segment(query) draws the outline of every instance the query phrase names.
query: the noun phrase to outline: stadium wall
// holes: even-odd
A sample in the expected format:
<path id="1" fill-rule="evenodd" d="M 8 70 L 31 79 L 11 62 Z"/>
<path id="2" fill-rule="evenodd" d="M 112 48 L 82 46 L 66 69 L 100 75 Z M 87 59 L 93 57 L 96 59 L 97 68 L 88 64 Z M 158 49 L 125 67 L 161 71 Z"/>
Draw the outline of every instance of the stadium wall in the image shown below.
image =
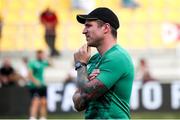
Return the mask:
<path id="1" fill-rule="evenodd" d="M 150 112 L 158 111 L 162 112 L 179 111 L 180 109 L 180 81 L 172 81 L 171 83 L 167 84 L 163 84 L 156 81 L 148 82 L 144 84 L 143 83 L 139 81 L 135 81 L 134 83 L 132 95 L 131 100 L 131 108 L 132 112 L 143 112 L 147 111 Z M 4 88 L 0 88 L 0 116 L 7 115 L 28 115 L 29 106 L 30 102 L 30 98 L 29 93 L 26 87 L 8 87 Z M 65 84 L 52 84 L 48 85 L 47 93 L 48 95 L 47 100 L 48 98 L 48 110 L 49 114 L 58 114 L 64 112 L 74 112 L 72 100 L 72 96 L 74 91 L 75 91 L 76 87 L 74 83 L 69 83 Z"/>

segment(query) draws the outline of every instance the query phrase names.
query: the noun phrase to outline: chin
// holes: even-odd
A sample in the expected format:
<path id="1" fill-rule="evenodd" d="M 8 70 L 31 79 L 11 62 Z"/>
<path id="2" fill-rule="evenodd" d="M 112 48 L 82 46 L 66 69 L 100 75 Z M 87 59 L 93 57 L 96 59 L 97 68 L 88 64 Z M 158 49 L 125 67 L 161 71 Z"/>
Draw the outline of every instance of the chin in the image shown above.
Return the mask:
<path id="1" fill-rule="evenodd" d="M 87 43 L 88 46 L 90 47 L 94 47 L 91 43 Z"/>
<path id="2" fill-rule="evenodd" d="M 96 47 L 97 46 L 96 42 L 93 41 L 89 42 L 91 41 L 87 41 L 87 45 L 90 47 Z"/>

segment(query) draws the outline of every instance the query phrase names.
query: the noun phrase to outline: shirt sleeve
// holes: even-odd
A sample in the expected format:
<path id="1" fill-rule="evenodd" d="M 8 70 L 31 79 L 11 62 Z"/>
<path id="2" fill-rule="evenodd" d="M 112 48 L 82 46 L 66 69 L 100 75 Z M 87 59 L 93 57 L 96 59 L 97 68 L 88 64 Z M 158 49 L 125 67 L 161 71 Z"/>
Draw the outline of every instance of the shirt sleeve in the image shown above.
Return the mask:
<path id="1" fill-rule="evenodd" d="M 100 66 L 99 65 L 100 73 L 96 78 L 99 80 L 109 89 L 125 74 L 125 67 L 126 67 L 124 63 L 123 59 L 116 58 L 116 60 L 113 56 L 113 58 L 106 59 L 103 61 L 102 62 Z"/>
<path id="2" fill-rule="evenodd" d="M 33 62 L 31 61 L 29 62 L 28 62 L 27 66 L 29 70 L 33 70 Z"/>

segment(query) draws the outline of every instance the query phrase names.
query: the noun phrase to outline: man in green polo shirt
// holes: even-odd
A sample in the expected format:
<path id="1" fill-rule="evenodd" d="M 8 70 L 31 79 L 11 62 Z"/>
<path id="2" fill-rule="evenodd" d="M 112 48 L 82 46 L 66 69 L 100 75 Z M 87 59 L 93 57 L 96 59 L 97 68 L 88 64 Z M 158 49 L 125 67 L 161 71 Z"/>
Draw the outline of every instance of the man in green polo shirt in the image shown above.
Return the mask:
<path id="1" fill-rule="evenodd" d="M 37 119 L 38 115 L 38 112 L 40 112 L 40 119 L 46 119 L 47 110 L 46 109 L 47 104 L 46 99 L 47 94 L 46 89 L 46 87 L 44 77 L 44 71 L 46 67 L 50 65 L 49 61 L 47 60 L 46 60 L 44 52 L 42 50 L 38 50 L 36 53 L 36 59 L 33 59 L 28 62 L 29 75 L 28 75 L 30 80 L 28 84 L 28 87 L 30 92 L 31 98 L 30 115 L 30 120 L 32 120 Z"/>
<path id="2" fill-rule="evenodd" d="M 130 107 L 129 102 L 131 94 L 132 87 L 134 76 L 134 69 L 133 64 L 131 58 L 127 52 L 123 48 L 117 44 L 117 30 L 119 27 L 119 21 L 116 15 L 109 8 L 101 7 L 94 10 L 87 15 L 77 15 L 77 21 L 85 25 L 85 28 L 83 29 L 83 33 L 86 37 L 87 43 L 78 50 L 74 55 L 75 64 L 75 68 L 77 71 L 77 84 L 78 88 L 73 97 L 74 106 L 77 111 L 81 111 L 85 110 L 85 118 L 88 119 L 130 119 Z M 96 47 L 99 52 L 91 57 L 91 47 Z"/>

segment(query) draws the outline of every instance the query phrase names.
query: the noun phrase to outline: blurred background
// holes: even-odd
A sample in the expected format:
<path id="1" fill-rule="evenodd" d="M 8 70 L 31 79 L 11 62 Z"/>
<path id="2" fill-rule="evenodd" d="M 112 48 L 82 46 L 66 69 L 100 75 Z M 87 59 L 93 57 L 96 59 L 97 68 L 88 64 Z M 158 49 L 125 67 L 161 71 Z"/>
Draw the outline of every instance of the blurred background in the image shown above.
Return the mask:
<path id="1" fill-rule="evenodd" d="M 83 118 L 82 113 L 74 112 L 72 105 L 71 97 L 75 87 L 69 87 L 67 84 L 69 79 L 73 82 L 76 75 L 73 70 L 73 52 L 86 42 L 82 32 L 83 26 L 76 21 L 76 15 L 81 14 L 88 13 L 95 8 L 104 6 L 112 9 L 117 14 L 120 21 L 120 29 L 118 29 L 118 43 L 127 50 L 132 56 L 136 71 L 135 81 L 133 88 L 133 95 L 131 102 L 132 118 L 135 119 L 154 118 L 163 119 L 167 118 L 172 119 L 180 119 L 179 110 L 180 112 L 180 26 L 180 18 L 179 14 L 180 10 L 180 0 L 0 0 L 0 67 L 1 67 L 5 58 L 9 58 L 12 66 L 18 74 L 22 75 L 26 74 L 24 68 L 24 58 L 30 59 L 35 57 L 35 51 L 40 49 L 46 52 L 53 65 L 45 70 L 45 78 L 48 88 L 47 90 L 48 94 L 48 118 Z M 26 88 L 27 81 L 19 80 L 17 85 L 5 86 L 1 82 L 0 95 L 0 118 L 28 118 L 29 97 Z M 45 40 L 46 28 L 42 22 L 41 17 L 42 13 L 48 9 L 53 11 L 57 18 L 55 29 L 56 36 L 54 46 L 58 52 L 58 54 L 51 54 L 51 48 Z"/>

